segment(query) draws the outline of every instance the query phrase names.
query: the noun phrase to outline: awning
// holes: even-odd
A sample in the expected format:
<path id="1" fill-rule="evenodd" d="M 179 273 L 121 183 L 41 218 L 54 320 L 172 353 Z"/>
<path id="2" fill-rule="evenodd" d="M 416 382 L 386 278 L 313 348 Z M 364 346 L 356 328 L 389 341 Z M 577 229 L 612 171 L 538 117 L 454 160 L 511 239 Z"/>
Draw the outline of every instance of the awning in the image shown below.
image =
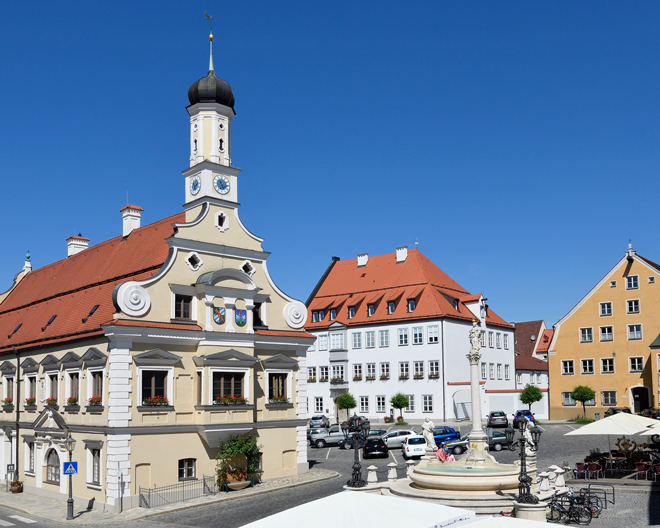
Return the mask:
<path id="1" fill-rule="evenodd" d="M 249 426 L 236 426 L 232 427 L 212 426 L 202 427 L 198 429 L 198 434 L 209 448 L 217 449 L 221 441 L 226 441 L 232 436 L 239 436 L 251 432 L 254 428 L 253 426 Z"/>

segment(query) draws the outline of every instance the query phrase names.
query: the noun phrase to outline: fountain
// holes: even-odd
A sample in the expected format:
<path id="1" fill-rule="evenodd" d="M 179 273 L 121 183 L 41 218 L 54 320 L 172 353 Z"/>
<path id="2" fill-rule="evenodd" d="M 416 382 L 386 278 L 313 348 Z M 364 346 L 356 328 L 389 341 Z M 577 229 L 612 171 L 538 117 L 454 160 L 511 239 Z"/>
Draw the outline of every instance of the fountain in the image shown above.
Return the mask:
<path id="1" fill-rule="evenodd" d="M 408 479 L 394 483 L 390 488 L 392 494 L 419 499 L 435 501 L 445 505 L 467 508 L 481 514 L 496 513 L 512 510 L 519 481 L 520 467 L 515 464 L 500 464 L 487 451 L 487 436 L 483 429 L 481 421 L 481 399 L 479 391 L 478 370 L 480 354 L 481 329 L 478 321 L 473 319 L 473 326 L 470 331 L 471 348 L 467 356 L 470 363 L 472 414 L 472 430 L 468 436 L 468 450 L 464 458 L 457 462 L 442 462 L 435 457 L 436 447 L 430 434 L 431 442 L 426 432 L 428 424 L 424 427 L 428 445 L 426 454 L 421 461 L 410 473 Z M 528 473 L 535 473 L 535 468 L 528 467 Z"/>

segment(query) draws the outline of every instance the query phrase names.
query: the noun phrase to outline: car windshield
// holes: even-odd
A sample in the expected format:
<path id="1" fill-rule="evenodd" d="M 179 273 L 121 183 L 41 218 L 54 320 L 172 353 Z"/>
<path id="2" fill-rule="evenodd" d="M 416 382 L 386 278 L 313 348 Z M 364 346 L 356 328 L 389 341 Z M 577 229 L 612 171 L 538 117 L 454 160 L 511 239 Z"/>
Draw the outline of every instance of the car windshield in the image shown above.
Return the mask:
<path id="1" fill-rule="evenodd" d="M 426 443 L 424 439 L 422 438 L 412 438 L 408 439 L 408 444 L 411 445 L 425 444 Z"/>
<path id="2" fill-rule="evenodd" d="M 501 417 L 506 415 L 502 412 L 494 412 L 492 413 L 491 413 L 493 417 Z"/>

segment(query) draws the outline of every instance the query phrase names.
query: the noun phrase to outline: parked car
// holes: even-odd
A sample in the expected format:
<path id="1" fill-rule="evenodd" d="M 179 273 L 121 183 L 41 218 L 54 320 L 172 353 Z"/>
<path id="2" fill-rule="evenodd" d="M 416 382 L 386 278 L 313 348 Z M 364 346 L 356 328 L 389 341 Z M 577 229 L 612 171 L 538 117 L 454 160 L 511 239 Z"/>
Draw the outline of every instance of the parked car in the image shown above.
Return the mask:
<path id="1" fill-rule="evenodd" d="M 328 427 L 330 424 L 328 418 L 324 415 L 313 415 L 311 419 L 309 421 L 309 428 L 324 427 Z"/>
<path id="2" fill-rule="evenodd" d="M 352 436 L 347 438 L 341 439 L 338 443 L 338 447 L 345 449 L 353 449 L 354 445 L 353 446 Z M 369 437 L 379 437 L 385 434 L 387 432 L 383 429 L 372 429 L 369 433 Z"/>
<path id="3" fill-rule="evenodd" d="M 632 414 L 630 409 L 627 407 L 611 407 L 607 409 L 608 410 L 604 413 L 604 417 L 608 417 L 621 412 L 626 413 Z"/>
<path id="4" fill-rule="evenodd" d="M 418 456 L 420 457 L 426 454 L 427 444 L 423 436 L 419 435 L 412 436 L 406 436 L 402 444 L 402 450 L 403 458 L 407 460 L 407 459 Z"/>
<path id="5" fill-rule="evenodd" d="M 325 447 L 327 445 L 337 445 L 341 439 L 345 438 L 340 426 L 338 425 L 333 425 L 326 429 L 320 429 L 318 433 L 311 435 L 311 445 L 321 448 Z"/>
<path id="6" fill-rule="evenodd" d="M 444 442 L 460 438 L 460 432 L 455 431 L 452 427 L 436 427 L 433 431 L 434 438 L 435 444 L 439 445 Z"/>
<path id="7" fill-rule="evenodd" d="M 317 428 L 307 429 L 307 437 L 308 445 L 312 446 L 312 440 L 311 438 L 313 434 L 317 434 L 326 429 Z"/>
<path id="8" fill-rule="evenodd" d="M 501 451 L 503 447 L 509 446 L 506 436 L 503 432 L 495 430 L 491 428 L 485 428 L 489 450 L 497 451 Z M 468 450 L 468 435 L 465 435 L 457 440 L 449 441 L 442 444 L 441 447 L 448 447 L 454 454 L 459 455 Z"/>
<path id="9" fill-rule="evenodd" d="M 660 409 L 658 408 L 653 408 L 649 409 L 646 409 L 637 414 L 646 417 L 656 419 L 660 419 Z"/>
<path id="10" fill-rule="evenodd" d="M 389 451 L 388 447 L 382 437 L 370 437 L 366 442 L 363 448 L 362 454 L 364 459 L 366 459 L 372 456 L 381 456 L 388 457 Z"/>
<path id="11" fill-rule="evenodd" d="M 389 432 L 382 436 L 382 440 L 383 439 L 388 448 L 400 448 L 406 436 L 417 435 L 416 431 L 408 430 L 394 430 Z"/>
<path id="12" fill-rule="evenodd" d="M 518 427 L 518 422 L 520 417 L 524 416 L 529 421 L 535 424 L 535 419 L 533 413 L 529 410 L 519 410 L 513 415 L 514 417 L 513 422 L 513 426 L 514 428 Z"/>
<path id="13" fill-rule="evenodd" d="M 488 427 L 494 427 L 498 426 L 507 428 L 509 424 L 508 419 L 505 412 L 501 411 L 496 411 L 488 413 L 487 424 Z"/>

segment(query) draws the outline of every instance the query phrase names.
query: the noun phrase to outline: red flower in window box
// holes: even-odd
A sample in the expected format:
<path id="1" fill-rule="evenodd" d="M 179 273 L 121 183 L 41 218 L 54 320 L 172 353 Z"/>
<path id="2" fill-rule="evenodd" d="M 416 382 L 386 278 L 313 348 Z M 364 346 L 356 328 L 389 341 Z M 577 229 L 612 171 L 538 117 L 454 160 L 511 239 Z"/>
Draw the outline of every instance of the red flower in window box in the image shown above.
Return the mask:
<path id="1" fill-rule="evenodd" d="M 143 398 L 143 406 L 168 406 L 168 399 L 163 396 L 155 396 L 153 397 L 149 397 Z"/>
<path id="2" fill-rule="evenodd" d="M 228 395 L 224 396 L 218 396 L 214 398 L 213 403 L 217 405 L 243 405 L 248 403 L 248 400 L 242 396 L 235 396 Z"/>
<path id="3" fill-rule="evenodd" d="M 28 406 L 32 406 L 36 404 L 36 398 L 32 397 L 25 399 L 25 405 Z"/>
<path id="4" fill-rule="evenodd" d="M 289 403 L 289 398 L 288 398 L 284 396 L 277 396 L 273 397 L 270 397 L 269 399 L 269 403 Z"/>
<path id="5" fill-rule="evenodd" d="M 6 399 L 2 400 L 3 405 L 13 405 L 13 401 L 12 398 L 4 398 Z"/>
<path id="6" fill-rule="evenodd" d="M 57 398 L 47 398 L 46 400 L 46 404 L 52 406 L 57 405 Z"/>
<path id="7" fill-rule="evenodd" d="M 100 406 L 102 403 L 102 397 L 100 396 L 95 396 L 91 398 L 89 398 L 88 403 L 89 406 Z"/>
<path id="8" fill-rule="evenodd" d="M 69 397 L 67 400 L 67 405 L 70 406 L 77 406 L 79 401 L 77 397 Z"/>

